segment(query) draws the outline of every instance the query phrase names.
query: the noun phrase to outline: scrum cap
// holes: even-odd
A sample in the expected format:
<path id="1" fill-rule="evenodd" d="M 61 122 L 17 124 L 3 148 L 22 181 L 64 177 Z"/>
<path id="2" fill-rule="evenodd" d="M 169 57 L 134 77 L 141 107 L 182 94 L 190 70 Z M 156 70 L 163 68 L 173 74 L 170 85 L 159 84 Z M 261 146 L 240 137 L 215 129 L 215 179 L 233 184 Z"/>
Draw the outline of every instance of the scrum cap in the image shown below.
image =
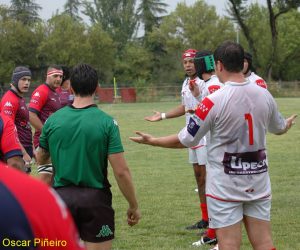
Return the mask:
<path id="1" fill-rule="evenodd" d="M 25 76 L 29 76 L 31 77 L 32 75 L 30 70 L 26 67 L 22 66 L 19 66 L 15 68 L 12 75 L 12 83 L 16 88 L 19 92 L 20 90 L 18 86 L 18 83 L 21 78 Z"/>
<path id="2" fill-rule="evenodd" d="M 182 54 L 182 58 L 183 60 L 187 58 L 195 58 L 195 57 L 197 50 L 193 49 L 189 49 L 183 52 L 185 53 Z"/>
<path id="3" fill-rule="evenodd" d="M 202 79 L 202 74 L 205 73 L 213 72 L 215 69 L 215 65 L 214 58 L 212 52 L 205 50 L 203 50 L 196 53 L 194 61 L 196 71 L 199 78 Z"/>

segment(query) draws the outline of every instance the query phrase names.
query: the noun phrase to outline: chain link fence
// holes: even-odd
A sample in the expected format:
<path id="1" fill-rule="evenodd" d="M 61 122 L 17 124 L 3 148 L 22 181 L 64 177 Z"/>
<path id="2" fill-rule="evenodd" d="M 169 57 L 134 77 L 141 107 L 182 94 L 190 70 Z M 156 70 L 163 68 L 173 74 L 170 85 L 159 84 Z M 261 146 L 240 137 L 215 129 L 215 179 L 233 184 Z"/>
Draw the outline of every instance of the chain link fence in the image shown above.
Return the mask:
<path id="1" fill-rule="evenodd" d="M 141 87 L 135 88 L 136 97 L 132 99 L 134 99 L 134 101 L 139 102 L 160 102 L 177 101 L 181 101 L 181 86 L 168 85 L 160 85 L 162 86 L 157 86 Z M 300 97 L 300 81 L 292 81 L 288 82 L 284 81 L 277 82 L 273 82 L 268 84 L 268 88 L 274 97 Z M 9 84 L 4 85 L 0 87 L 0 99 L 4 93 L 10 88 Z M 37 85 L 35 85 L 30 87 L 29 92 L 25 96 L 26 102 L 29 102 L 31 94 Z M 123 90 L 120 88 L 116 91 L 119 93 Z M 99 99 L 96 95 L 96 100 L 101 102 L 101 98 Z M 106 93 L 103 94 L 106 95 Z"/>

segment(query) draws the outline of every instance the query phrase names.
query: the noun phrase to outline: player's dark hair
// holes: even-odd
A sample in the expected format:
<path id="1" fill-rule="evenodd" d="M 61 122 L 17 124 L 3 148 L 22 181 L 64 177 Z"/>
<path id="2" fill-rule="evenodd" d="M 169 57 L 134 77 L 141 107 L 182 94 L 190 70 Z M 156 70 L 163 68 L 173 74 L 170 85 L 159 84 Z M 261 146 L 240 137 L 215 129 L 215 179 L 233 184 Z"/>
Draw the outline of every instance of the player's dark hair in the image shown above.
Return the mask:
<path id="1" fill-rule="evenodd" d="M 60 65 L 52 64 L 53 65 L 49 65 L 47 69 L 47 72 L 51 70 L 51 69 L 55 69 L 62 70 L 62 67 Z"/>
<path id="2" fill-rule="evenodd" d="M 79 64 L 72 69 L 70 80 L 72 89 L 74 90 L 75 94 L 81 96 L 81 97 L 90 96 L 94 93 L 97 87 L 98 83 L 98 76 L 96 71 L 94 68 L 87 64 Z"/>
<path id="3" fill-rule="evenodd" d="M 69 80 L 70 78 L 70 71 L 69 67 L 62 65 L 61 67 L 63 71 L 63 75 L 61 85 L 65 82 L 63 81 Z"/>
<path id="4" fill-rule="evenodd" d="M 249 71 L 250 70 L 253 72 L 255 72 L 255 68 L 253 67 L 252 58 L 252 54 L 249 52 L 244 51 L 244 59 L 247 60 L 248 64 L 248 67 L 245 73 L 246 75 Z"/>
<path id="5" fill-rule="evenodd" d="M 218 61 L 223 62 L 222 63 L 227 71 L 232 72 L 236 72 L 234 73 L 240 72 L 243 70 L 244 60 L 244 51 L 243 47 L 239 44 L 231 41 L 226 41 L 217 47 L 217 48 L 214 53 L 214 57 L 216 64 L 217 62 Z"/>

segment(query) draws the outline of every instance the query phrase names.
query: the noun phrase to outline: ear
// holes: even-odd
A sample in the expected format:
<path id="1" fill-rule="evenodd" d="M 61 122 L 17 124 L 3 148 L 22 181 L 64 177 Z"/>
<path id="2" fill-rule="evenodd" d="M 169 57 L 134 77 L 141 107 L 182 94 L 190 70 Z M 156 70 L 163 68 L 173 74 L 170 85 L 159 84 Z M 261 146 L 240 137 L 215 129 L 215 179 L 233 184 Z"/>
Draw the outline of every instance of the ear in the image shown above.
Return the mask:
<path id="1" fill-rule="evenodd" d="M 222 72 L 224 69 L 224 67 L 221 61 L 218 60 L 216 63 L 216 69 L 218 72 Z"/>

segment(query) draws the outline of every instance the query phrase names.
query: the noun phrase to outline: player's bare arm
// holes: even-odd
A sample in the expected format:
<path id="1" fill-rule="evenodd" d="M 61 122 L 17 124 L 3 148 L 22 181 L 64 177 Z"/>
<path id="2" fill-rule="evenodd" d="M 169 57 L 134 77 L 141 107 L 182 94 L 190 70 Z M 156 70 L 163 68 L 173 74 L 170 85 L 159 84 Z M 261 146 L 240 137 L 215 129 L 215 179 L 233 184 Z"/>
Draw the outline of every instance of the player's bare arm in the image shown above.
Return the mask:
<path id="1" fill-rule="evenodd" d="M 24 170 L 24 163 L 23 159 L 19 156 L 14 156 L 12 157 L 7 159 L 7 165 L 8 165 L 22 171 Z"/>
<path id="2" fill-rule="evenodd" d="M 42 165 L 49 164 L 50 161 L 51 163 L 50 157 L 50 153 L 46 149 L 39 147 L 37 151 L 36 152 L 36 160 L 39 165 Z"/>
<path id="3" fill-rule="evenodd" d="M 21 143 L 20 144 L 21 149 L 23 156 L 23 160 L 27 163 L 29 163 L 33 160 L 31 158 Z"/>
<path id="4" fill-rule="evenodd" d="M 43 125 L 37 114 L 33 112 L 29 111 L 29 120 L 32 126 L 37 130 L 41 130 L 43 126 Z"/>
<path id="5" fill-rule="evenodd" d="M 175 108 L 165 113 L 160 112 L 156 111 L 154 113 L 152 116 L 149 116 L 145 117 L 145 120 L 153 122 L 158 121 L 165 119 L 174 118 L 179 117 L 185 114 L 185 107 L 184 105 L 180 105 Z"/>
<path id="6" fill-rule="evenodd" d="M 141 216 L 140 210 L 139 210 L 135 192 L 130 171 L 128 167 L 123 153 L 118 153 L 114 154 L 111 154 L 107 157 L 113 169 L 114 175 L 120 190 L 128 202 L 129 206 L 128 210 L 127 211 L 127 221 L 128 225 L 132 226 L 138 223 Z"/>
<path id="7" fill-rule="evenodd" d="M 167 148 L 186 148 L 179 140 L 177 134 L 167 136 L 163 137 L 153 137 L 152 135 L 148 134 L 138 131 L 136 131 L 136 134 L 140 136 L 136 137 L 130 137 L 131 140 L 137 143 L 145 144 L 149 145 L 162 147 Z"/>

